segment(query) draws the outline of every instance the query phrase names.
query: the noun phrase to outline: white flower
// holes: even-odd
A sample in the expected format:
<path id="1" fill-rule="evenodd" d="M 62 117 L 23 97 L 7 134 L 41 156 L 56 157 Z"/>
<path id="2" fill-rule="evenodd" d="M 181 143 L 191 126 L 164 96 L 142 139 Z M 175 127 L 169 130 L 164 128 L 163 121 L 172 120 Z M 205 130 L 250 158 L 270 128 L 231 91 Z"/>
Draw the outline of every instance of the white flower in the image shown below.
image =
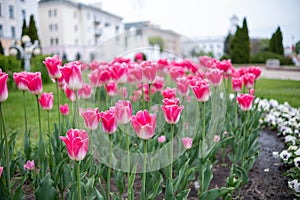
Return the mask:
<path id="1" fill-rule="evenodd" d="M 294 144 L 295 146 L 296 141 L 296 137 L 294 136 L 288 135 L 286 136 L 285 137 L 285 142 L 287 143 L 291 142 L 293 146 Z"/>
<path id="2" fill-rule="evenodd" d="M 300 169 L 300 157 L 298 157 L 294 159 L 294 163 L 296 167 Z"/>
<path id="3" fill-rule="evenodd" d="M 289 188 L 294 189 L 294 184 L 299 182 L 298 181 L 298 180 L 295 179 L 291 181 L 288 181 L 288 184 Z"/>
<path id="4" fill-rule="evenodd" d="M 279 158 L 279 152 L 272 152 L 273 156 L 275 159 Z"/>
<path id="5" fill-rule="evenodd" d="M 280 154 L 280 158 L 285 161 L 289 161 L 288 160 L 291 156 L 291 152 L 290 154 L 287 150 L 283 150 Z"/>
<path id="6" fill-rule="evenodd" d="M 296 154 L 294 155 L 300 156 L 300 148 L 299 148 L 294 152 Z"/>
<path id="7" fill-rule="evenodd" d="M 296 151 L 298 148 L 298 146 L 291 145 L 290 147 L 289 145 L 288 151 Z"/>
<path id="8" fill-rule="evenodd" d="M 294 183 L 294 189 L 296 192 L 300 192 L 300 181 L 299 183 L 298 181 Z"/>
<path id="9" fill-rule="evenodd" d="M 231 93 L 229 96 L 230 100 L 233 100 L 235 98 L 235 94 Z"/>

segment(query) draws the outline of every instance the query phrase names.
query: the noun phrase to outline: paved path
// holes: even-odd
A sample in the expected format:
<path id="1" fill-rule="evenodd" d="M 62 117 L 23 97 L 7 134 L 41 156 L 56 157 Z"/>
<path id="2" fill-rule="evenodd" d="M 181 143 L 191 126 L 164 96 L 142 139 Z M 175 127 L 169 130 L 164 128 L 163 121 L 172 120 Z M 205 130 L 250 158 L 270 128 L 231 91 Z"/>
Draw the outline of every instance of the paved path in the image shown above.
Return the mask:
<path id="1" fill-rule="evenodd" d="M 261 67 L 262 71 L 261 77 L 275 79 L 285 79 L 296 80 L 300 81 L 300 70 L 298 67 L 299 70 L 293 70 L 293 71 L 286 69 L 288 70 L 282 69 L 284 70 L 278 69 L 271 69 L 263 67 Z"/>

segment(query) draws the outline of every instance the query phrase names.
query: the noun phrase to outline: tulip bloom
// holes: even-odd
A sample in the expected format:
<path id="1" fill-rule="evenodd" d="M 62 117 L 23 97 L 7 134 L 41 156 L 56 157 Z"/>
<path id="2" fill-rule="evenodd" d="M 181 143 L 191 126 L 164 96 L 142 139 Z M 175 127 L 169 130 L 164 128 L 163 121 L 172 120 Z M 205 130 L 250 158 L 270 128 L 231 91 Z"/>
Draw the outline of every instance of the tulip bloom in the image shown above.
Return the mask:
<path id="1" fill-rule="evenodd" d="M 238 78 L 234 78 L 233 76 L 232 81 L 232 88 L 234 92 L 240 92 L 242 89 L 243 79 L 239 77 Z"/>
<path id="2" fill-rule="evenodd" d="M 79 91 L 79 93 L 82 95 L 80 95 L 83 99 L 87 99 L 91 98 L 92 91 L 92 87 L 88 84 L 84 83 L 86 84 L 83 84 L 83 86 Z"/>
<path id="3" fill-rule="evenodd" d="M 200 102 L 204 102 L 208 101 L 210 93 L 209 85 L 208 85 L 207 81 L 203 80 L 198 81 L 192 82 L 191 83 L 191 87 L 197 100 Z"/>
<path id="4" fill-rule="evenodd" d="M 59 137 L 66 145 L 69 157 L 73 160 L 80 161 L 84 159 L 88 151 L 89 141 L 87 132 L 85 130 L 73 129 L 69 129 L 67 133 L 66 137 L 62 136 Z"/>
<path id="5" fill-rule="evenodd" d="M 127 81 L 128 73 L 128 67 L 126 63 L 125 62 L 121 63 L 116 62 L 115 64 L 114 62 L 114 64 L 110 66 L 111 77 L 112 79 L 117 81 L 119 83 L 125 83 Z"/>
<path id="6" fill-rule="evenodd" d="M 0 166 L 0 178 L 2 176 L 3 168 L 4 167 Z"/>
<path id="7" fill-rule="evenodd" d="M 162 91 L 162 96 L 163 94 L 164 98 L 173 99 L 171 98 L 176 98 L 176 88 L 170 88 L 168 87 Z"/>
<path id="8" fill-rule="evenodd" d="M 15 82 L 17 87 L 19 88 L 17 89 L 24 91 L 28 89 L 27 84 L 26 78 L 27 76 L 27 72 L 23 71 L 24 72 L 13 73 L 13 78 Z"/>
<path id="9" fill-rule="evenodd" d="M 182 142 L 185 148 L 186 149 L 190 149 L 192 147 L 193 139 L 188 137 L 184 137 L 186 138 L 182 138 Z"/>
<path id="10" fill-rule="evenodd" d="M 85 110 L 81 110 L 80 113 L 81 115 L 84 119 L 86 128 L 90 130 L 96 130 L 98 127 L 98 125 L 100 121 L 100 113 L 98 112 L 98 108 L 95 109 L 89 108 Z"/>
<path id="11" fill-rule="evenodd" d="M 75 102 L 76 100 L 76 95 L 75 91 L 74 91 L 69 88 L 68 87 L 67 85 L 64 90 L 65 90 L 65 93 L 68 98 L 71 102 Z M 78 97 L 79 99 L 79 96 Z"/>
<path id="12" fill-rule="evenodd" d="M 43 90 L 42 83 L 41 72 L 37 72 L 31 73 L 33 72 L 27 72 L 27 78 L 26 76 L 27 85 L 28 89 L 31 94 L 37 95 L 41 94 Z"/>
<path id="13" fill-rule="evenodd" d="M 189 92 L 189 86 L 188 79 L 185 77 L 179 77 L 181 78 L 177 78 L 176 81 L 178 93 L 182 96 L 187 96 Z"/>
<path id="14" fill-rule="evenodd" d="M 218 69 L 219 68 L 214 68 L 216 69 L 210 69 L 206 76 L 207 76 L 207 77 L 211 84 L 215 87 L 220 85 L 222 81 L 223 73 L 223 71 Z"/>
<path id="15" fill-rule="evenodd" d="M 29 159 L 24 166 L 24 169 L 27 170 L 34 170 L 35 169 L 35 165 L 34 160 L 30 161 Z"/>
<path id="16" fill-rule="evenodd" d="M 142 82 L 145 83 L 153 83 L 155 80 L 157 68 L 157 64 L 150 61 L 145 61 L 141 63 L 140 68 L 140 69 L 142 73 Z"/>
<path id="17" fill-rule="evenodd" d="M 164 143 L 166 140 L 166 136 L 162 135 L 163 136 L 158 137 L 158 142 L 160 143 Z"/>
<path id="18" fill-rule="evenodd" d="M 115 96 L 117 93 L 117 84 L 113 81 L 108 82 L 106 85 L 105 83 L 105 87 L 107 94 L 107 95 L 111 96 Z"/>
<path id="19" fill-rule="evenodd" d="M 7 84 L 8 74 L 2 72 L 1 68 L 0 71 L 0 103 L 4 102 L 8 97 L 8 91 Z"/>
<path id="20" fill-rule="evenodd" d="M 129 123 L 131 119 L 132 113 L 132 106 L 130 101 L 124 100 L 119 100 L 115 105 L 115 113 L 118 123 L 125 124 Z"/>
<path id="21" fill-rule="evenodd" d="M 254 96 L 250 94 L 241 94 L 237 97 L 236 98 L 237 102 L 238 100 L 239 107 L 240 105 L 241 110 L 246 111 L 250 110 L 252 106 L 252 102 L 254 98 Z"/>
<path id="22" fill-rule="evenodd" d="M 102 120 L 102 130 L 106 133 L 110 134 L 114 133 L 117 129 L 117 123 L 116 118 L 114 113 L 114 111 L 115 113 L 114 108 L 110 108 L 110 109 L 104 112 L 102 112 L 101 111 L 100 116 Z"/>
<path id="23" fill-rule="evenodd" d="M 250 73 L 248 73 L 244 75 L 243 78 L 244 86 L 249 89 L 254 87 L 255 75 Z"/>
<path id="24" fill-rule="evenodd" d="M 154 134 L 156 126 L 156 115 L 154 114 L 149 114 L 147 110 L 142 111 L 140 110 L 135 115 L 131 117 L 131 122 L 134 129 L 137 134 L 141 139 L 148 140 L 152 138 Z"/>
<path id="25" fill-rule="evenodd" d="M 44 59 L 46 60 L 42 62 L 45 64 L 45 65 L 48 71 L 49 76 L 54 79 L 56 79 L 60 78 L 62 74 L 61 73 L 59 69 L 59 68 L 62 64 L 62 62 L 58 56 L 56 55 L 52 56 L 54 57 L 48 57 Z"/>
<path id="26" fill-rule="evenodd" d="M 184 106 L 178 106 L 178 102 L 177 104 L 171 104 L 162 106 L 161 109 L 163 110 L 166 122 L 170 124 L 175 124 L 179 121 L 180 117 L 181 110 L 182 111 L 184 108 Z M 179 103 L 179 98 L 178 101 Z"/>
<path id="27" fill-rule="evenodd" d="M 40 99 L 39 97 L 39 102 L 42 108 L 42 109 L 47 110 L 51 110 L 53 106 L 54 102 L 53 93 L 51 92 L 49 93 L 42 93 Z"/>
<path id="28" fill-rule="evenodd" d="M 60 111 L 62 115 L 68 115 L 69 113 L 69 105 L 67 104 L 63 104 L 65 105 L 60 105 Z"/>
<path id="29" fill-rule="evenodd" d="M 82 76 L 81 71 L 81 63 L 77 61 L 73 61 L 75 62 L 70 62 L 64 65 L 64 67 L 61 67 L 60 70 L 65 81 L 70 89 L 76 91 L 82 88 L 83 84 Z"/>

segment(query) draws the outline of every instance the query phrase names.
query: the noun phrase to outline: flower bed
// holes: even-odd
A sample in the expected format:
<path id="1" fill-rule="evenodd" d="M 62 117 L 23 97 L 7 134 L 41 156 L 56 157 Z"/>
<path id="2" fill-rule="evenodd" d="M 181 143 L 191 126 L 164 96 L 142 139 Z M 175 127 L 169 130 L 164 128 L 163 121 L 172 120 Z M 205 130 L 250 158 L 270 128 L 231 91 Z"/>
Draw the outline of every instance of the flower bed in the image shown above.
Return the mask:
<path id="1" fill-rule="evenodd" d="M 1 180 L 0 193 L 4 199 L 21 199 L 24 195 L 22 187 L 26 180 L 34 189 L 36 199 L 123 199 L 153 199 L 161 195 L 166 199 L 187 199 L 190 191 L 189 184 L 194 183 L 198 199 L 216 199 L 220 197 L 227 199 L 238 197 L 238 192 L 248 181 L 248 173 L 255 161 L 258 154 L 258 138 L 260 130 L 259 121 L 261 112 L 253 105 L 255 80 L 259 77 L 261 70 L 256 67 L 242 68 L 236 71 L 228 60 L 220 61 L 207 57 L 201 57 L 199 65 L 187 60 L 169 62 L 163 58 L 156 62 L 139 60 L 135 62 L 125 58 L 116 58 L 112 63 L 100 62 L 93 62 L 88 65 L 78 61 L 67 63 L 62 67 L 59 56 L 47 57 L 44 62 L 51 78 L 55 81 L 57 89 L 54 93 L 44 93 L 40 73 L 21 72 L 13 74 L 16 85 L 24 94 L 28 91 L 36 97 L 38 114 L 36 118 L 39 125 L 38 144 L 32 144 L 26 116 L 26 105 L 24 109 L 25 122 L 24 143 L 24 152 L 14 152 L 15 142 L 18 132 L 6 133 L 3 111 L 8 94 L 6 83 L 8 74 L 0 73 L 1 86 L 0 90 L 1 132 L 0 138 L 2 143 L 0 168 Z M 229 173 L 225 184 L 215 188 L 210 184 L 214 175 L 212 168 L 217 162 L 221 163 L 224 159 L 216 159 L 218 151 L 224 152 L 222 157 L 230 160 Z M 48 112 L 48 132 L 42 132 L 40 112 Z M 57 108 L 57 124 L 49 125 L 49 112 L 52 108 Z M 59 90 L 64 91 L 72 107 L 59 100 Z M 235 92 L 232 100 L 229 95 L 231 91 Z M 54 98 L 57 98 L 58 104 L 54 105 Z M 15 174 L 21 174 L 16 180 Z M 112 185 L 118 191 L 112 190 Z"/>

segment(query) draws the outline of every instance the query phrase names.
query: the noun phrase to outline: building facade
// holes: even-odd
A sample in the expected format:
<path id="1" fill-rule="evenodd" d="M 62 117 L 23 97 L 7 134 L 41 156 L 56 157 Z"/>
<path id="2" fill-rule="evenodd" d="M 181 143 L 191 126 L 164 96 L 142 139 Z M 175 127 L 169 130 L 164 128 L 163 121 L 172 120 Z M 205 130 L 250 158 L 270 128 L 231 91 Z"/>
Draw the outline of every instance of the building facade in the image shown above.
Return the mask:
<path id="1" fill-rule="evenodd" d="M 39 15 L 42 42 L 43 54 L 56 54 L 69 60 L 80 59 L 84 61 L 91 61 L 96 57 L 94 49 L 108 38 L 118 33 L 123 30 L 122 18 L 106 11 L 102 10 L 99 4 L 90 5 L 64 0 L 41 0 L 39 3 Z"/>
<path id="2" fill-rule="evenodd" d="M 37 0 L 0 0 L 0 39 L 4 48 L 6 56 L 8 54 L 9 46 L 16 40 L 20 40 L 22 32 L 22 29 L 23 19 L 27 19 L 26 20 L 28 26 L 29 24 L 30 15 L 33 15 L 36 23 L 37 30 L 39 30 L 38 11 L 38 4 Z"/>

